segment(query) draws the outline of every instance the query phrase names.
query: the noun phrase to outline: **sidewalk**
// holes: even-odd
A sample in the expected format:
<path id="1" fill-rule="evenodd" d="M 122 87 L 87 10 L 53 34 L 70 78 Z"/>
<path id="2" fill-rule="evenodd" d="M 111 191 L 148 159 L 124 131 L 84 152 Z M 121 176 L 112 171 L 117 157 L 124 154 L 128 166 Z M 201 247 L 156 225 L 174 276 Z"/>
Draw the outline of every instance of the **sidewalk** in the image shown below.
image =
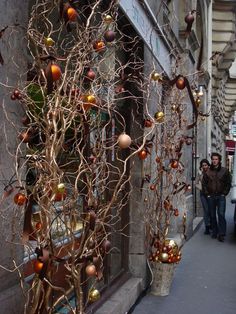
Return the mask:
<path id="1" fill-rule="evenodd" d="M 236 238 L 234 235 L 234 226 L 233 222 L 234 206 L 228 202 L 227 207 L 227 235 L 224 243 L 203 234 L 204 230 L 203 224 L 190 240 L 184 245 L 182 255 L 182 260 L 176 269 L 170 293 L 168 297 L 158 297 L 147 294 L 137 305 L 132 312 L 132 314 L 205 314 L 213 313 L 216 314 L 236 314 Z"/>

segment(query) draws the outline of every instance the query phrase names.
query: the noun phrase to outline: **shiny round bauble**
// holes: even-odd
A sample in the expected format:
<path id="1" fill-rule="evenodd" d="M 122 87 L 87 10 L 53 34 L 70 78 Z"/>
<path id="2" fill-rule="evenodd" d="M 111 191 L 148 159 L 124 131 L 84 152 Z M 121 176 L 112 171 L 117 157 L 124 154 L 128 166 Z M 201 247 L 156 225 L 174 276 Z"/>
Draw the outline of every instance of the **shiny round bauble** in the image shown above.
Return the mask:
<path id="1" fill-rule="evenodd" d="M 169 257 L 168 253 L 163 252 L 163 253 L 160 254 L 160 260 L 163 262 L 167 262 Z"/>
<path id="2" fill-rule="evenodd" d="M 87 95 L 86 97 L 86 101 L 91 104 L 96 104 L 96 97 L 93 95 Z"/>
<path id="3" fill-rule="evenodd" d="M 107 253 L 110 251 L 111 247 L 111 242 L 107 240 L 104 240 L 102 244 L 102 248 L 106 254 Z"/>
<path id="4" fill-rule="evenodd" d="M 95 276 L 97 271 L 96 272 L 96 268 L 95 265 L 91 264 L 87 266 L 86 267 L 85 271 L 88 276 L 90 277 Z"/>
<path id="5" fill-rule="evenodd" d="M 168 200 L 164 200 L 163 205 L 164 209 L 169 210 L 171 206 L 170 201 Z"/>
<path id="6" fill-rule="evenodd" d="M 10 98 L 12 98 L 10 99 L 14 101 L 15 99 L 16 101 L 16 96 L 13 94 L 12 93 Z"/>
<path id="7" fill-rule="evenodd" d="M 179 216 L 179 211 L 176 207 L 176 209 L 174 209 L 174 216 L 177 216 L 175 217 Z"/>
<path id="8" fill-rule="evenodd" d="M 191 24 L 194 22 L 194 15 L 190 13 L 188 13 L 185 17 L 185 22 L 188 24 L 192 23 Z"/>
<path id="9" fill-rule="evenodd" d="M 158 155 L 155 160 L 158 164 L 159 163 L 161 162 L 161 159 Z"/>
<path id="10" fill-rule="evenodd" d="M 77 17 L 77 13 L 75 9 L 71 7 L 69 8 L 68 8 L 67 12 L 67 16 L 69 21 L 76 21 Z"/>
<path id="11" fill-rule="evenodd" d="M 154 81 L 159 81 L 161 79 L 161 75 L 157 72 L 153 72 L 151 75 L 151 79 Z"/>
<path id="12" fill-rule="evenodd" d="M 179 165 L 179 162 L 177 160 L 173 160 L 170 165 L 172 169 L 177 169 Z"/>
<path id="13" fill-rule="evenodd" d="M 42 228 L 42 223 L 41 222 L 37 222 L 35 225 L 35 229 L 37 230 L 41 230 Z"/>
<path id="14" fill-rule="evenodd" d="M 144 200 L 144 202 L 148 202 L 148 198 L 145 197 Z"/>
<path id="15" fill-rule="evenodd" d="M 22 131 L 19 135 L 20 142 L 21 141 L 24 143 L 28 143 L 30 140 L 30 136 L 29 131 Z"/>
<path id="16" fill-rule="evenodd" d="M 138 156 L 141 160 L 145 160 L 146 159 L 148 154 L 146 150 L 144 149 L 142 149 L 142 150 L 138 152 Z"/>
<path id="17" fill-rule="evenodd" d="M 37 260 L 35 260 L 34 263 L 33 268 L 35 273 L 40 273 L 44 265 L 41 261 Z"/>
<path id="18" fill-rule="evenodd" d="M 170 239 L 166 239 L 165 242 L 164 242 L 166 246 L 171 247 L 171 250 L 174 255 L 177 255 L 179 251 L 178 245 L 174 240 Z"/>
<path id="19" fill-rule="evenodd" d="M 153 184 L 151 185 L 150 186 L 150 190 L 154 191 L 156 188 L 157 187 Z"/>
<path id="20" fill-rule="evenodd" d="M 159 122 L 163 122 L 164 120 L 165 115 L 164 112 L 160 111 L 158 112 L 156 112 L 154 116 L 158 123 Z"/>
<path id="21" fill-rule="evenodd" d="M 119 135 L 118 139 L 118 143 L 119 147 L 123 149 L 128 148 L 131 144 L 132 140 L 131 140 L 130 136 L 124 133 L 124 134 Z"/>
<path id="22" fill-rule="evenodd" d="M 179 77 L 176 82 L 176 87 L 181 90 L 183 90 L 186 86 L 185 80 L 184 77 Z"/>
<path id="23" fill-rule="evenodd" d="M 205 117 L 201 117 L 201 120 L 204 121 L 205 121 Z"/>
<path id="24" fill-rule="evenodd" d="M 22 95 L 18 89 L 15 89 L 13 93 L 14 96 L 18 99 L 22 99 Z"/>
<path id="25" fill-rule="evenodd" d="M 90 302 L 95 302 L 100 299 L 100 293 L 97 289 L 93 288 L 95 289 L 91 289 L 89 292 L 88 298 Z"/>
<path id="26" fill-rule="evenodd" d="M 191 145 L 192 143 L 192 139 L 191 138 L 187 138 L 185 141 L 186 145 Z"/>
<path id="27" fill-rule="evenodd" d="M 163 246 L 162 249 L 162 253 L 166 253 L 168 250 L 167 246 Z"/>
<path id="28" fill-rule="evenodd" d="M 192 187 L 191 189 L 191 185 L 187 185 L 186 188 L 187 191 L 191 191 Z"/>
<path id="29" fill-rule="evenodd" d="M 179 262 L 181 259 L 181 255 L 177 255 L 176 257 L 176 261 Z"/>
<path id="30" fill-rule="evenodd" d="M 52 66 L 51 64 L 51 69 L 52 77 L 53 81 L 56 81 L 60 79 L 62 74 L 61 71 L 60 67 L 58 65 L 54 64 Z"/>
<path id="31" fill-rule="evenodd" d="M 55 44 L 54 40 L 52 38 L 48 37 L 44 39 L 44 42 L 46 46 L 51 47 Z"/>
<path id="32" fill-rule="evenodd" d="M 86 74 L 86 78 L 91 81 L 93 81 L 95 79 L 96 75 L 96 74 L 91 68 Z"/>
<path id="33" fill-rule="evenodd" d="M 21 193 L 17 193 L 14 197 L 14 203 L 18 205 L 19 206 L 21 206 L 25 204 L 27 200 L 27 196 L 26 198 L 25 194 Z"/>
<path id="34" fill-rule="evenodd" d="M 151 120 L 147 119 L 144 121 L 144 125 L 146 128 L 150 128 L 152 126 L 153 122 Z"/>
<path id="35" fill-rule="evenodd" d="M 112 16 L 108 14 L 104 16 L 104 21 L 106 24 L 110 24 L 113 20 Z"/>
<path id="36" fill-rule="evenodd" d="M 106 41 L 107 42 L 111 42 L 115 40 L 115 36 L 116 36 L 114 31 L 110 30 L 106 31 L 104 34 L 104 38 Z"/>
<path id="37" fill-rule="evenodd" d="M 199 106 L 201 103 L 201 99 L 199 98 L 198 97 L 195 101 L 196 106 Z"/>
<path id="38" fill-rule="evenodd" d="M 60 193 L 64 193 L 65 191 L 65 184 L 63 183 L 59 183 L 57 186 L 57 191 Z"/>
<path id="39" fill-rule="evenodd" d="M 104 41 L 100 40 L 98 41 L 96 41 L 93 45 L 94 50 L 98 52 L 104 50 L 106 46 L 105 45 Z"/>
<path id="40" fill-rule="evenodd" d="M 176 111 L 177 109 L 177 107 L 174 103 L 171 107 L 172 112 L 173 111 Z"/>

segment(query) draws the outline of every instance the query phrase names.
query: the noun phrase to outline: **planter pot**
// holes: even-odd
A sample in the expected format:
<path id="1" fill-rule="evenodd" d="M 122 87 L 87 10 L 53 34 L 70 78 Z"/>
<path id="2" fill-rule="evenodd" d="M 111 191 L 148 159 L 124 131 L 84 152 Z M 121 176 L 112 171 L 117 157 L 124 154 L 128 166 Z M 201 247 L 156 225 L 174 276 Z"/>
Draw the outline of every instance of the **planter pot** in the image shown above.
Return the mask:
<path id="1" fill-rule="evenodd" d="M 169 295 L 169 293 L 171 286 L 173 278 L 175 266 L 174 262 L 169 264 L 167 263 L 152 263 L 151 268 L 152 266 L 153 276 L 153 280 L 151 288 L 151 294 L 158 296 L 165 296 Z"/>

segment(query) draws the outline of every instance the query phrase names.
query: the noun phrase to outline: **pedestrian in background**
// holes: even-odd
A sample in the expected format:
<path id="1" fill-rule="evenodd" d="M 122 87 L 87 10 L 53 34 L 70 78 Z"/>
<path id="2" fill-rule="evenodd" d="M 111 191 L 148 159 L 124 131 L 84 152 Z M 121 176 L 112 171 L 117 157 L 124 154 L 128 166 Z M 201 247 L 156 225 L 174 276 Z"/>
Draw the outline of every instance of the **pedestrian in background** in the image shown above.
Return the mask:
<path id="1" fill-rule="evenodd" d="M 211 163 L 210 167 L 203 175 L 202 185 L 202 189 L 203 193 L 207 196 L 208 203 L 211 215 L 212 231 L 212 238 L 218 238 L 219 242 L 223 242 L 226 234 L 226 221 L 225 217 L 226 203 L 226 196 L 229 192 L 231 187 L 231 176 L 228 170 L 221 166 L 221 155 L 217 153 L 211 153 Z"/>
<path id="2" fill-rule="evenodd" d="M 210 164 L 208 160 L 206 159 L 202 159 L 200 162 L 200 170 L 197 176 L 196 181 L 196 188 L 198 188 L 200 192 L 200 198 L 203 210 L 204 216 L 205 232 L 203 233 L 207 235 L 210 234 L 211 224 L 211 218 L 210 211 L 208 203 L 207 196 L 202 190 L 202 184 L 203 174 L 207 172 L 210 166 Z"/>

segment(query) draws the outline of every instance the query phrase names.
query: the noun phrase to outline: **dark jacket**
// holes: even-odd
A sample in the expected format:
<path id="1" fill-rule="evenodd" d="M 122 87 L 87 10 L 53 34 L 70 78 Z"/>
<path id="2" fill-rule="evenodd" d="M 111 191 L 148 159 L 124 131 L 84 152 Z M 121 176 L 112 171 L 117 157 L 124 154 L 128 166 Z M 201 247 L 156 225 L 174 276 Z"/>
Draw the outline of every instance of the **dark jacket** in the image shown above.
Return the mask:
<path id="1" fill-rule="evenodd" d="M 225 195 L 225 196 L 229 193 L 231 186 L 231 176 L 228 170 L 220 165 L 219 166 L 218 168 L 214 168 L 211 164 L 211 166 L 203 176 L 202 185 L 202 192 L 207 195 Z"/>

